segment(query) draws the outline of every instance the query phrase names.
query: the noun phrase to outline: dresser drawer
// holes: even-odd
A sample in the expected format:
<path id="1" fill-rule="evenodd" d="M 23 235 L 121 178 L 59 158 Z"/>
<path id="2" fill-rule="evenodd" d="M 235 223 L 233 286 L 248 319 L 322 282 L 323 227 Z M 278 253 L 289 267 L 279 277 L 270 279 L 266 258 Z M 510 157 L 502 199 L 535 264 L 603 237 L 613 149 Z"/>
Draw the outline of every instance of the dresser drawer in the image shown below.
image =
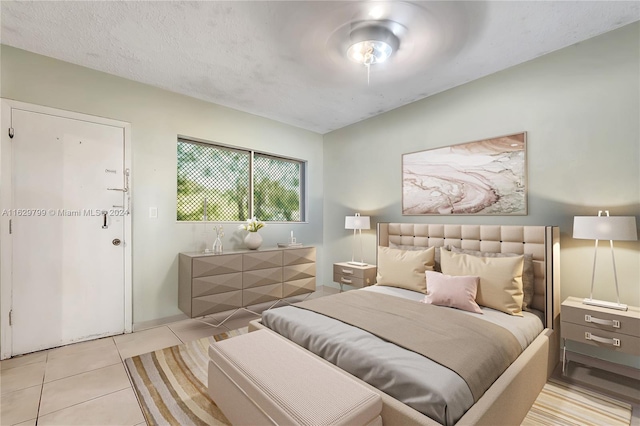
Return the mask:
<path id="1" fill-rule="evenodd" d="M 236 255 L 225 255 L 215 256 L 215 255 L 199 257 L 193 259 L 192 273 L 192 277 L 195 278 L 206 276 L 237 272 L 242 271 L 242 254 Z"/>
<path id="2" fill-rule="evenodd" d="M 282 251 L 277 250 L 273 251 L 257 252 L 245 253 L 243 256 L 243 271 L 264 269 L 278 267 L 282 267 L 283 263 L 283 256 Z"/>
<path id="3" fill-rule="evenodd" d="M 242 306 L 242 291 L 240 290 L 223 293 L 200 297 L 196 297 L 192 299 L 192 317 L 197 317 L 230 310 L 238 308 Z"/>
<path id="4" fill-rule="evenodd" d="M 237 272 L 235 273 L 215 275 L 192 279 L 192 297 L 197 297 L 242 289 L 242 272 Z"/>
<path id="5" fill-rule="evenodd" d="M 309 263 L 315 263 L 316 259 L 316 252 L 315 247 L 309 247 L 305 248 L 291 248 L 283 250 L 283 263 L 285 266 L 292 265 L 304 264 Z"/>
<path id="6" fill-rule="evenodd" d="M 243 284 L 241 285 L 244 289 L 264 286 L 283 282 L 283 272 L 282 267 L 279 268 L 270 268 L 243 272 L 242 277 Z"/>
<path id="7" fill-rule="evenodd" d="M 283 284 L 283 298 L 314 292 L 316 289 L 316 282 L 315 277 L 306 278 L 290 281 L 285 281 Z"/>
<path id="8" fill-rule="evenodd" d="M 561 334 L 562 338 L 584 343 L 589 345 L 596 346 L 632 355 L 640 356 L 640 338 L 624 334 L 617 332 L 609 331 L 595 327 L 574 324 L 563 320 L 561 324 Z M 599 342 L 600 338 L 606 340 L 606 342 Z M 613 339 L 617 340 L 614 345 Z"/>
<path id="9" fill-rule="evenodd" d="M 562 321 L 597 329 L 623 334 L 640 338 L 640 318 L 612 312 L 608 312 L 603 309 L 598 309 L 588 305 L 569 306 L 565 304 L 562 307 Z"/>
<path id="10" fill-rule="evenodd" d="M 242 291 L 243 305 L 247 306 L 277 300 L 282 298 L 282 283 L 274 284 L 263 286 L 245 289 Z"/>
<path id="11" fill-rule="evenodd" d="M 303 264 L 285 266 L 283 269 L 283 280 L 288 281 L 297 280 L 316 276 L 316 267 L 315 263 L 307 263 Z"/>

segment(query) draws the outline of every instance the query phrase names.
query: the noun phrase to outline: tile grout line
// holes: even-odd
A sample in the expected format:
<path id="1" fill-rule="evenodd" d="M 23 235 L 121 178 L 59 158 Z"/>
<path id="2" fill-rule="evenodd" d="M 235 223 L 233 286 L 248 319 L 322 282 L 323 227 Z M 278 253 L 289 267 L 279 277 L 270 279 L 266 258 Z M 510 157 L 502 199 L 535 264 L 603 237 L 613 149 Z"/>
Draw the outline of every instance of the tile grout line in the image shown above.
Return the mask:
<path id="1" fill-rule="evenodd" d="M 122 364 L 122 362 L 115 362 L 115 363 L 107 365 L 90 370 L 85 371 L 78 373 L 73 374 L 53 380 L 52 380 L 48 382 L 44 382 L 43 384 L 49 384 L 54 383 L 58 381 L 66 379 L 77 376 L 79 375 L 88 373 L 106 368 L 111 367 L 115 365 Z"/>
<path id="2" fill-rule="evenodd" d="M 0 369 L 0 373 L 8 371 L 17 368 L 24 367 L 42 362 L 43 361 L 35 361 L 20 365 L 19 365 L 12 367 L 7 367 L 3 369 Z M 15 358 L 8 358 L 8 359 L 0 361 L 1 362 L 5 362 L 13 359 Z M 37 351 L 26 355 L 31 355 L 39 352 L 41 351 Z M 44 351 L 48 351 L 46 350 L 41 350 Z M 45 361 L 46 363 L 46 359 L 45 357 Z"/>
<path id="3" fill-rule="evenodd" d="M 38 406 L 36 414 L 36 423 L 35 421 L 36 426 L 37 426 L 39 417 L 40 417 L 40 410 L 42 402 L 42 398 L 44 387 L 48 361 L 49 357 L 49 351 L 46 352 L 45 363 L 45 367 L 43 373 L 42 381 L 40 390 L 40 394 L 38 402 Z"/>
<path id="4" fill-rule="evenodd" d="M 182 341 L 178 335 L 167 325 L 166 326 L 170 331 L 181 343 L 181 344 L 185 344 L 187 342 Z"/>
<path id="5" fill-rule="evenodd" d="M 65 410 L 69 408 L 75 407 L 79 405 L 83 404 L 87 402 L 93 401 L 100 398 L 120 392 L 124 390 L 130 389 L 130 387 L 126 387 L 121 389 L 106 393 L 106 394 L 102 395 L 92 398 L 86 400 L 75 404 L 70 405 L 70 406 L 59 409 L 43 415 L 42 417 L 43 417 Z M 38 416 L 39 420 L 40 416 Z M 135 395 L 135 390 L 134 393 Z"/>

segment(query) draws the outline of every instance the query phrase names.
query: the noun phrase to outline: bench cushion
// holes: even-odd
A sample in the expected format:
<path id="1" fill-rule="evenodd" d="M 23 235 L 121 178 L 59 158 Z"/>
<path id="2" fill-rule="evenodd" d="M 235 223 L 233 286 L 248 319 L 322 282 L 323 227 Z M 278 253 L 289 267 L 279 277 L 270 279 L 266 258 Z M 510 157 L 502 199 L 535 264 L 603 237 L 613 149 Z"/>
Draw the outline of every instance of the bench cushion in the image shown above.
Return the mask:
<path id="1" fill-rule="evenodd" d="M 341 372 L 335 370 L 300 347 L 267 330 L 260 330 L 215 343 L 209 347 L 209 392 L 216 403 L 233 424 L 266 424 L 333 425 L 363 425 L 381 423 L 379 416 L 382 408 L 382 401 L 380 396 Z"/>

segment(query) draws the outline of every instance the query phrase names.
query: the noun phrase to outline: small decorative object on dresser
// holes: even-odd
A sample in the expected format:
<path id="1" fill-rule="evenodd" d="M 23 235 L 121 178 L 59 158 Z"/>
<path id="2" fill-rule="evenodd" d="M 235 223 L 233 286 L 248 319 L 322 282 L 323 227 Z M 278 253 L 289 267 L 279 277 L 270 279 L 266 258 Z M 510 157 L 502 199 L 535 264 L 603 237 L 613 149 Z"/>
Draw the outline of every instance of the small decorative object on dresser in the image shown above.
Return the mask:
<path id="1" fill-rule="evenodd" d="M 293 231 L 291 231 L 289 241 L 285 243 L 279 243 L 276 245 L 280 248 L 293 247 L 300 247 L 304 245 L 302 243 L 298 243 L 294 235 Z"/>
<path id="2" fill-rule="evenodd" d="M 628 385 L 630 389 L 636 388 L 635 395 L 625 395 L 635 399 L 640 399 L 640 370 L 624 365 L 617 364 L 613 361 L 607 361 L 575 353 L 567 348 L 568 341 L 579 342 L 586 345 L 595 346 L 623 354 L 634 356 L 640 356 L 640 307 L 629 306 L 627 311 L 623 311 L 584 304 L 581 298 L 569 297 L 561 305 L 562 370 L 566 375 L 569 358 L 574 359 L 583 364 L 591 364 L 595 367 L 615 373 L 638 382 Z"/>
<path id="3" fill-rule="evenodd" d="M 212 249 L 213 254 L 214 254 L 218 255 L 223 253 L 223 248 L 222 237 L 224 237 L 224 233 L 223 226 L 221 225 L 214 226 L 214 229 L 216 236 Z"/>
<path id="4" fill-rule="evenodd" d="M 343 262 L 333 264 L 334 281 L 340 284 L 340 290 L 343 291 L 343 285 L 346 284 L 355 287 L 359 287 L 359 288 L 375 284 L 377 269 L 375 265 L 368 265 L 366 264 L 362 266 L 354 265 L 349 262 Z"/>
<path id="5" fill-rule="evenodd" d="M 244 243 L 247 248 L 251 250 L 257 250 L 261 246 L 263 241 L 262 237 L 257 231 L 265 226 L 264 222 L 258 220 L 254 217 L 255 218 L 248 219 L 246 223 L 239 225 L 239 229 L 248 231 L 248 233 L 244 239 Z"/>

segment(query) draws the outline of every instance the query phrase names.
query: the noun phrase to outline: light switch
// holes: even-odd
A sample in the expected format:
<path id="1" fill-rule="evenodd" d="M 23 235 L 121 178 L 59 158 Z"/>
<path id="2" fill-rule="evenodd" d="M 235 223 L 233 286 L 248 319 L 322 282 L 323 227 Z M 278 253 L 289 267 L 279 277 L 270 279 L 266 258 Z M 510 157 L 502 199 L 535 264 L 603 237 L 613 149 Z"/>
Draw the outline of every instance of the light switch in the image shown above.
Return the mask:
<path id="1" fill-rule="evenodd" d="M 157 218 L 158 216 L 158 211 L 157 207 L 150 207 L 149 212 L 149 217 L 152 218 Z"/>

